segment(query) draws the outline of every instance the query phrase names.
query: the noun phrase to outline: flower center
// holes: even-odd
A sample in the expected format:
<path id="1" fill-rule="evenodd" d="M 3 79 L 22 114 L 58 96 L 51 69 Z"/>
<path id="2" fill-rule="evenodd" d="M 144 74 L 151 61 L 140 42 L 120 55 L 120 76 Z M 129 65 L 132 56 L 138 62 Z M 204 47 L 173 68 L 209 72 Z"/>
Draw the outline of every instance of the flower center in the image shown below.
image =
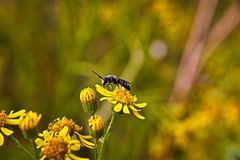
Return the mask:
<path id="1" fill-rule="evenodd" d="M 0 128 L 4 126 L 6 117 L 6 114 L 3 112 L 1 112 L 0 115 Z"/>
<path id="2" fill-rule="evenodd" d="M 136 101 L 136 97 L 131 95 L 128 91 L 126 91 L 121 88 L 118 88 L 113 91 L 115 100 L 123 104 L 129 105 L 135 102 Z"/>
<path id="3" fill-rule="evenodd" d="M 52 139 L 47 142 L 42 149 L 42 154 L 46 156 L 47 158 L 51 159 L 60 160 L 64 159 L 65 155 L 68 151 L 68 143 L 61 137 L 56 138 L 56 137 Z"/>
<path id="4" fill-rule="evenodd" d="M 75 133 L 73 132 L 78 132 L 82 131 L 82 127 L 81 127 L 75 123 L 72 119 L 63 118 L 61 119 L 62 120 L 58 119 L 49 124 L 48 129 L 55 132 L 60 132 L 63 127 L 66 126 L 69 128 L 69 134 L 72 135 Z"/>

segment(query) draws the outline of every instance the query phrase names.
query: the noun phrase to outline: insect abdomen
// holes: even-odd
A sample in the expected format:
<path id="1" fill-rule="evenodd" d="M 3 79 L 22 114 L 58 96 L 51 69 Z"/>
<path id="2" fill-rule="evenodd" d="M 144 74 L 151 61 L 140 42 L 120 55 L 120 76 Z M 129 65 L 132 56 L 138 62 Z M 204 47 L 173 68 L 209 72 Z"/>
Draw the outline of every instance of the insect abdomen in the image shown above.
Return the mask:
<path id="1" fill-rule="evenodd" d="M 123 87 L 129 91 L 130 91 L 130 84 L 129 86 L 128 82 L 122 80 L 118 80 L 119 82 L 117 83 L 123 86 Z"/>

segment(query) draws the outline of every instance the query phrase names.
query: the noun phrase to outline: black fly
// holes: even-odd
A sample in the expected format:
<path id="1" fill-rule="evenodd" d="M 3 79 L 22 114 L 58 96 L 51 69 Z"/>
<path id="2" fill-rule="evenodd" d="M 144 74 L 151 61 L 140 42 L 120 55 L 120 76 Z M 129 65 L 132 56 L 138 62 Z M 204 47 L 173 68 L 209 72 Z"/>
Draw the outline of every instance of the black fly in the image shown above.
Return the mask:
<path id="1" fill-rule="evenodd" d="M 115 75 L 108 75 L 104 77 L 101 76 L 97 73 L 93 71 L 92 72 L 97 75 L 101 80 L 102 78 L 102 85 L 104 86 L 112 83 L 116 85 L 120 85 L 129 91 L 130 91 L 131 87 L 130 89 L 130 82 L 128 82 L 122 79 L 117 78 Z"/>

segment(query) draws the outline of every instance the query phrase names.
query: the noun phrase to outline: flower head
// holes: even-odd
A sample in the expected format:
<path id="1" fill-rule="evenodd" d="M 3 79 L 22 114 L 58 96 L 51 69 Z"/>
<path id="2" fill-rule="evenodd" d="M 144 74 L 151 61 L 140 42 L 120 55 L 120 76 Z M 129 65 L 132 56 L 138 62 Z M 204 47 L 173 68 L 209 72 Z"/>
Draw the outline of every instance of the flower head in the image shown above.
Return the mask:
<path id="1" fill-rule="evenodd" d="M 0 136 L 0 146 L 2 146 L 4 142 L 4 139 L 3 134 L 7 136 L 9 136 L 14 133 L 13 131 L 5 127 L 5 125 L 18 125 L 19 123 L 19 117 L 26 112 L 24 111 L 26 110 L 20 110 L 20 111 L 13 113 L 15 111 L 11 111 L 8 116 L 4 111 L 0 112 L 0 131 L 1 129 Z"/>
<path id="2" fill-rule="evenodd" d="M 99 100 L 101 101 L 106 100 L 111 103 L 114 104 L 113 111 L 119 113 L 130 114 L 130 110 L 137 118 L 141 119 L 145 119 L 146 118 L 139 114 L 139 110 L 140 112 L 142 107 L 143 108 L 146 107 L 147 103 L 136 103 L 137 99 L 138 98 L 134 95 L 131 95 L 129 91 L 122 87 L 116 87 L 115 90 L 111 91 L 108 90 L 97 84 L 96 86 L 96 90 L 105 97 L 103 97 Z"/>
<path id="3" fill-rule="evenodd" d="M 97 108 L 96 94 L 94 90 L 88 87 L 88 88 L 83 89 L 80 93 L 80 100 L 82 104 L 83 108 L 83 110 L 91 115 L 92 115 L 96 112 Z"/>
<path id="4" fill-rule="evenodd" d="M 66 159 L 77 160 L 82 160 L 80 159 L 86 160 L 86 158 L 80 158 L 70 152 L 72 151 L 76 151 L 80 149 L 80 142 L 77 140 L 71 140 L 70 136 L 67 134 L 66 130 L 61 130 L 58 135 L 54 135 L 51 133 L 47 131 L 42 132 L 44 133 L 39 134 L 39 138 L 36 139 L 35 142 L 37 144 L 37 148 L 41 148 L 41 158 L 40 160 L 48 159 L 53 160 L 62 160 Z"/>
<path id="5" fill-rule="evenodd" d="M 56 132 L 60 132 L 65 126 L 68 127 L 69 135 L 71 136 L 76 132 L 80 132 L 82 131 L 82 127 L 81 127 L 77 124 L 71 119 L 65 118 L 67 117 L 62 117 L 61 119 L 59 118 L 55 119 L 53 122 L 48 125 L 48 129 L 51 131 Z"/>
<path id="6" fill-rule="evenodd" d="M 88 135 L 81 135 L 80 133 L 83 129 L 71 119 L 69 119 L 65 117 L 61 118 L 62 119 L 58 118 L 53 121 L 53 122 L 49 124 L 48 129 L 49 131 L 55 135 L 57 135 L 61 132 L 60 131 L 64 130 L 70 135 L 71 139 L 78 139 L 80 142 L 81 146 L 84 146 L 92 149 L 94 146 L 94 144 L 88 141 L 87 140 L 87 139 L 91 139 L 92 137 Z"/>
<path id="7" fill-rule="evenodd" d="M 32 130 L 36 128 L 41 118 L 41 114 L 39 115 L 38 116 L 36 112 L 29 111 L 28 113 L 23 113 L 25 114 L 21 115 L 19 122 L 19 126 L 22 131 L 28 131 Z"/>
<path id="8" fill-rule="evenodd" d="M 88 122 L 89 122 L 89 127 L 91 135 L 97 138 L 99 138 L 103 135 L 104 131 L 104 122 L 100 116 L 96 115 L 92 116 L 91 117 Z"/>

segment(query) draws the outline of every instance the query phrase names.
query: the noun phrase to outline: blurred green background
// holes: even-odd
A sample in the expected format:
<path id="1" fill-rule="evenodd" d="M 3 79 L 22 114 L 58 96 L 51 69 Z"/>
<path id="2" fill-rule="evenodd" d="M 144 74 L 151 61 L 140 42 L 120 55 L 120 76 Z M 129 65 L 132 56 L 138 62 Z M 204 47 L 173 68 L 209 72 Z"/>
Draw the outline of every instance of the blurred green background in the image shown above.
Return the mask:
<path id="1" fill-rule="evenodd" d="M 87 128 L 86 124 L 88 117 L 83 111 L 79 102 L 79 91 L 88 86 L 94 88 L 94 84 L 101 82 L 91 71 L 93 70 L 104 76 L 109 74 L 113 74 L 131 82 L 132 93 L 137 95 L 139 102 L 147 102 L 148 106 L 141 112 L 147 119 L 142 121 L 133 116 L 123 115 L 117 117 L 105 150 L 104 159 L 109 160 L 120 160 L 124 159 L 133 160 L 157 159 L 172 160 L 202 160 L 225 159 L 234 160 L 240 158 L 240 82 L 239 66 L 240 58 L 240 41 L 239 16 L 240 4 L 239 0 L 214 0 L 209 2 L 205 0 L 139 0 L 135 1 L 121 0 L 92 0 L 54 0 L 50 1 L 14 0 L 0 0 L 0 102 L 1 110 L 19 110 L 23 108 L 41 113 L 43 117 L 39 127 L 42 132 L 54 118 L 65 116 L 72 119 Z M 8 139 L 0 149 L 0 159 L 12 160 L 19 159 L 27 159 Z M 194 49 L 190 49 L 190 55 L 185 52 L 194 40 L 193 35 L 197 37 L 194 44 L 203 44 L 196 49 L 200 49 L 200 61 L 189 62 L 192 55 L 198 55 Z M 194 72 L 193 81 L 178 81 L 179 77 L 183 79 L 189 79 Z M 204 32 L 197 27 L 209 22 Z M 86 150 L 81 156 L 90 157 L 91 153 Z M 197 20 L 197 14 L 203 14 L 202 20 Z M 190 87 L 189 91 L 180 89 L 186 85 Z M 20 131 L 16 128 L 16 137 L 21 137 Z M 183 67 L 187 67 L 187 72 L 181 72 Z M 197 71 L 191 70 L 197 64 Z M 203 15 L 212 11 L 212 15 Z M 178 83 L 181 88 L 174 87 Z M 207 55 L 206 61 L 201 60 Z M 219 22 L 223 22 L 216 27 Z"/>

